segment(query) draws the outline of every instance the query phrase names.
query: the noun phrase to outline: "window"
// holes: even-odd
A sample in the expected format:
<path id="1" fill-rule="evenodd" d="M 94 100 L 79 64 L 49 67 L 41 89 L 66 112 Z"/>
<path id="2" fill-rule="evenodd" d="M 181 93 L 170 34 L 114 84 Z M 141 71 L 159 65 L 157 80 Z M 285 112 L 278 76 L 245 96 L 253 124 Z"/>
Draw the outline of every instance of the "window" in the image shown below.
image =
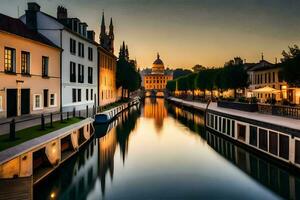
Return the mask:
<path id="1" fill-rule="evenodd" d="M 83 57 L 84 57 L 84 44 L 80 42 L 78 42 L 78 56 Z"/>
<path id="2" fill-rule="evenodd" d="M 11 48 L 5 47 L 4 64 L 5 72 L 10 73 L 15 73 L 16 71 L 16 58 L 15 51 L 16 53 L 15 49 Z"/>
<path id="3" fill-rule="evenodd" d="M 295 140 L 295 162 L 298 164 L 300 164 L 300 141 L 299 140 Z"/>
<path id="4" fill-rule="evenodd" d="M 219 123 L 218 127 L 218 131 L 221 132 L 222 118 L 220 117 L 218 117 L 218 121 Z"/>
<path id="5" fill-rule="evenodd" d="M 259 148 L 263 150 L 268 151 L 268 141 L 267 130 L 263 129 L 259 129 Z"/>
<path id="6" fill-rule="evenodd" d="M 30 54 L 29 52 L 21 51 L 21 74 L 30 74 Z"/>
<path id="7" fill-rule="evenodd" d="M 91 89 L 91 93 L 89 94 L 91 94 L 91 98 L 89 99 L 93 100 L 93 89 Z"/>
<path id="8" fill-rule="evenodd" d="M 81 89 L 78 89 L 77 93 L 78 91 L 78 102 L 81 102 Z"/>
<path id="9" fill-rule="evenodd" d="M 246 140 L 246 126 L 245 125 L 237 124 L 237 127 L 238 131 L 237 129 L 238 134 L 237 132 L 238 136 L 238 139 L 244 141 Z"/>
<path id="10" fill-rule="evenodd" d="M 233 119 L 231 122 L 231 136 L 234 137 L 235 137 L 235 122 Z"/>
<path id="11" fill-rule="evenodd" d="M 72 89 L 72 102 L 75 103 L 77 98 L 76 97 L 76 89 Z"/>
<path id="12" fill-rule="evenodd" d="M 227 132 L 226 130 L 227 135 L 231 136 L 230 135 L 231 131 L 230 126 L 231 122 L 228 118 L 227 120 Z"/>
<path id="13" fill-rule="evenodd" d="M 250 144 L 254 146 L 257 146 L 257 127 L 251 126 L 250 127 Z"/>
<path id="14" fill-rule="evenodd" d="M 88 101 L 89 97 L 89 93 L 88 95 L 89 90 L 87 88 L 86 90 L 86 101 Z"/>
<path id="15" fill-rule="evenodd" d="M 56 95 L 54 94 L 50 94 L 50 106 L 56 106 Z"/>
<path id="16" fill-rule="evenodd" d="M 278 155 L 278 134 L 274 132 L 270 131 L 269 132 L 269 152 L 275 155 Z"/>
<path id="17" fill-rule="evenodd" d="M 88 47 L 88 59 L 91 61 L 93 61 L 93 49 L 90 47 Z"/>
<path id="18" fill-rule="evenodd" d="M 222 133 L 226 133 L 226 118 L 223 118 L 222 123 Z"/>
<path id="19" fill-rule="evenodd" d="M 280 133 L 279 140 L 279 156 L 283 158 L 288 160 L 289 158 L 289 137 L 284 135 L 281 135 Z"/>
<path id="20" fill-rule="evenodd" d="M 76 82 L 76 64 L 74 62 L 70 62 L 70 82 Z"/>
<path id="21" fill-rule="evenodd" d="M 78 82 L 80 83 L 84 83 L 84 66 L 80 64 L 78 64 Z"/>
<path id="22" fill-rule="evenodd" d="M 93 68 L 92 67 L 88 67 L 88 83 L 92 84 L 93 82 Z"/>
<path id="23" fill-rule="evenodd" d="M 43 97 L 44 103 L 44 107 L 48 107 L 48 97 L 49 99 L 48 94 L 48 89 L 44 89 L 43 91 L 43 95 L 44 99 Z"/>
<path id="24" fill-rule="evenodd" d="M 76 54 L 76 41 L 74 39 L 70 38 L 70 53 L 75 54 Z"/>
<path id="25" fill-rule="evenodd" d="M 49 58 L 45 56 L 43 56 L 42 59 L 42 75 L 43 77 L 47 77 L 48 76 L 48 72 Z"/>
<path id="26" fill-rule="evenodd" d="M 217 130 L 218 121 L 216 120 L 218 120 L 218 116 L 215 116 L 215 122 L 214 120 L 215 123 L 214 128 Z"/>
<path id="27" fill-rule="evenodd" d="M 34 96 L 34 109 L 41 109 L 42 108 L 41 104 L 42 106 L 41 101 L 41 95 L 37 94 L 35 95 Z"/>

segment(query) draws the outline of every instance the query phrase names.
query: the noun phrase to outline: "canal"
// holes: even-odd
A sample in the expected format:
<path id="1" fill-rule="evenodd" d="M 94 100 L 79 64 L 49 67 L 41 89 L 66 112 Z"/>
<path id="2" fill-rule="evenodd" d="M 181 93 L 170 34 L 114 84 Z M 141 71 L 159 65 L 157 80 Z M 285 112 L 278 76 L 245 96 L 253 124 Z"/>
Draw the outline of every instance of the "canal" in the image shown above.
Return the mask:
<path id="1" fill-rule="evenodd" d="M 199 113 L 194 113 L 166 103 L 163 99 L 147 99 L 139 107 L 135 106 L 118 116 L 118 118 L 107 127 L 103 126 L 96 126 L 96 138 L 85 146 L 80 153 L 72 158 L 48 177 L 33 187 L 33 199 L 123 199 L 127 200 L 142 199 L 254 199 L 278 199 L 282 198 L 295 199 L 300 198 L 300 181 L 299 176 L 246 150 L 219 136 L 205 130 L 203 126 L 203 116 Z"/>

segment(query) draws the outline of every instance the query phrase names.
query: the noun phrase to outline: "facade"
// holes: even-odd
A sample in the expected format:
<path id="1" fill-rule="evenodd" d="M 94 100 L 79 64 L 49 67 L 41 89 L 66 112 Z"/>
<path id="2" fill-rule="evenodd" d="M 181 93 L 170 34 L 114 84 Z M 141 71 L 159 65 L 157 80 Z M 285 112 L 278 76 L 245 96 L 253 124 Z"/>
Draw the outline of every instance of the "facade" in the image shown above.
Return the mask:
<path id="1" fill-rule="evenodd" d="M 274 97 L 277 101 L 281 101 L 282 99 L 286 99 L 288 98 L 288 94 L 287 89 L 288 88 L 287 83 L 283 80 L 281 70 L 279 64 L 274 64 L 267 61 L 262 58 L 262 59 L 259 63 L 253 64 L 250 66 L 248 66 L 247 72 L 248 72 L 250 84 L 248 89 L 247 96 L 256 96 L 261 102 L 265 102 L 268 99 Z M 260 92 L 258 93 L 253 91 L 260 88 L 264 88 L 265 87 L 269 87 L 275 89 L 273 92 Z"/>
<path id="2" fill-rule="evenodd" d="M 104 13 L 102 17 L 100 39 L 99 37 L 100 42 L 100 46 L 98 48 L 98 76 L 98 105 L 103 106 L 115 102 L 118 98 L 118 91 L 116 85 L 116 62 L 117 58 L 114 54 L 114 38 L 113 23 L 111 18 L 110 22 L 109 31 L 107 35 L 106 28 L 105 24 Z"/>
<path id="3" fill-rule="evenodd" d="M 118 99 L 118 91 L 116 87 L 116 57 L 111 53 L 99 46 L 98 50 L 99 62 L 99 66 L 98 71 L 99 69 L 98 90 L 98 96 L 99 94 L 98 100 L 98 104 L 99 106 L 103 106 L 114 102 Z"/>
<path id="4" fill-rule="evenodd" d="M 19 116 L 29 114 L 37 114 L 42 113 L 55 112 L 60 110 L 60 97 L 61 93 L 60 88 L 60 57 L 61 49 L 43 36 L 27 27 L 21 20 L 13 18 L 0 14 L 0 118 Z"/>
<path id="5" fill-rule="evenodd" d="M 59 6 L 57 9 L 57 18 L 54 17 L 40 11 L 40 6 L 35 3 L 28 3 L 28 9 L 25 14 L 20 19 L 26 24 L 43 35 L 56 45 L 63 49 L 61 56 L 61 90 L 62 94 L 61 101 L 62 111 L 70 111 L 74 108 L 77 110 L 85 110 L 87 105 L 91 109 L 97 102 L 98 69 L 97 50 L 98 45 L 95 41 L 95 32 L 86 30 L 88 25 L 77 18 L 68 18 L 68 13 L 66 8 Z"/>
<path id="6" fill-rule="evenodd" d="M 151 91 L 152 90 L 165 90 L 167 82 L 173 79 L 173 75 L 169 73 L 166 72 L 165 69 L 163 61 L 160 59 L 160 55 L 158 53 L 157 58 L 154 62 L 152 68 L 151 73 L 143 75 L 143 84 L 145 88 L 145 90 Z"/>

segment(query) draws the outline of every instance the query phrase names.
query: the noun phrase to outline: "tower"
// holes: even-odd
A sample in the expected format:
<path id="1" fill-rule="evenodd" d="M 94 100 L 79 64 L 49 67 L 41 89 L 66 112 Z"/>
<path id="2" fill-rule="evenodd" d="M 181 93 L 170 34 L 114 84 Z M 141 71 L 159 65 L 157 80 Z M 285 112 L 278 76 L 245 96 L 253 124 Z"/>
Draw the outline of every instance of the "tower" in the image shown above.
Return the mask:
<path id="1" fill-rule="evenodd" d="M 114 52 L 114 30 L 113 21 L 111 17 L 109 28 L 109 36 L 110 46 L 110 50 L 113 54 Z"/>
<path id="2" fill-rule="evenodd" d="M 103 47 L 105 47 L 106 30 L 105 22 L 104 11 L 102 14 L 101 30 L 100 35 L 100 39 L 99 37 L 100 41 L 100 45 Z"/>

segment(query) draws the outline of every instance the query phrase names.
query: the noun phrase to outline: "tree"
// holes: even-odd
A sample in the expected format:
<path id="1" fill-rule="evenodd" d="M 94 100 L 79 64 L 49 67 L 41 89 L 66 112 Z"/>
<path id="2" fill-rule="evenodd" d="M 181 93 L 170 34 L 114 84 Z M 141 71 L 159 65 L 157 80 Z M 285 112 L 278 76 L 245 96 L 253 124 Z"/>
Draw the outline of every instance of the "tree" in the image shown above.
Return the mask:
<path id="1" fill-rule="evenodd" d="M 206 69 L 204 66 L 197 64 L 192 68 L 194 73 L 197 73 L 201 71 Z"/>
<path id="2" fill-rule="evenodd" d="M 195 81 L 196 79 L 197 73 L 194 73 L 187 75 L 186 78 L 187 79 L 188 89 L 192 91 L 192 97 L 194 101 L 195 93 L 196 85 Z"/>
<path id="3" fill-rule="evenodd" d="M 300 87 L 300 50 L 298 46 L 296 45 L 295 45 L 291 47 L 287 47 L 289 48 L 288 52 L 284 51 L 282 52 L 283 58 L 281 59 L 282 63 L 282 67 L 283 77 L 286 82 L 292 87 Z"/>
<path id="4" fill-rule="evenodd" d="M 124 90 L 128 90 L 127 95 L 127 97 L 129 97 L 129 93 L 136 90 L 140 88 L 141 84 L 141 80 L 140 73 L 137 71 L 136 66 L 136 61 L 130 60 L 129 61 L 128 54 L 128 49 L 126 46 L 126 54 L 122 53 L 123 51 L 124 53 L 124 49 L 120 48 L 120 56 L 117 62 L 117 67 L 116 80 L 117 88 L 122 87 L 122 98 L 124 98 Z M 125 46 L 124 43 L 123 46 Z"/>
<path id="5" fill-rule="evenodd" d="M 185 76 L 194 72 L 190 71 L 192 70 L 186 69 L 178 68 L 174 70 L 173 73 L 173 79 L 178 79 L 180 77 Z"/>

